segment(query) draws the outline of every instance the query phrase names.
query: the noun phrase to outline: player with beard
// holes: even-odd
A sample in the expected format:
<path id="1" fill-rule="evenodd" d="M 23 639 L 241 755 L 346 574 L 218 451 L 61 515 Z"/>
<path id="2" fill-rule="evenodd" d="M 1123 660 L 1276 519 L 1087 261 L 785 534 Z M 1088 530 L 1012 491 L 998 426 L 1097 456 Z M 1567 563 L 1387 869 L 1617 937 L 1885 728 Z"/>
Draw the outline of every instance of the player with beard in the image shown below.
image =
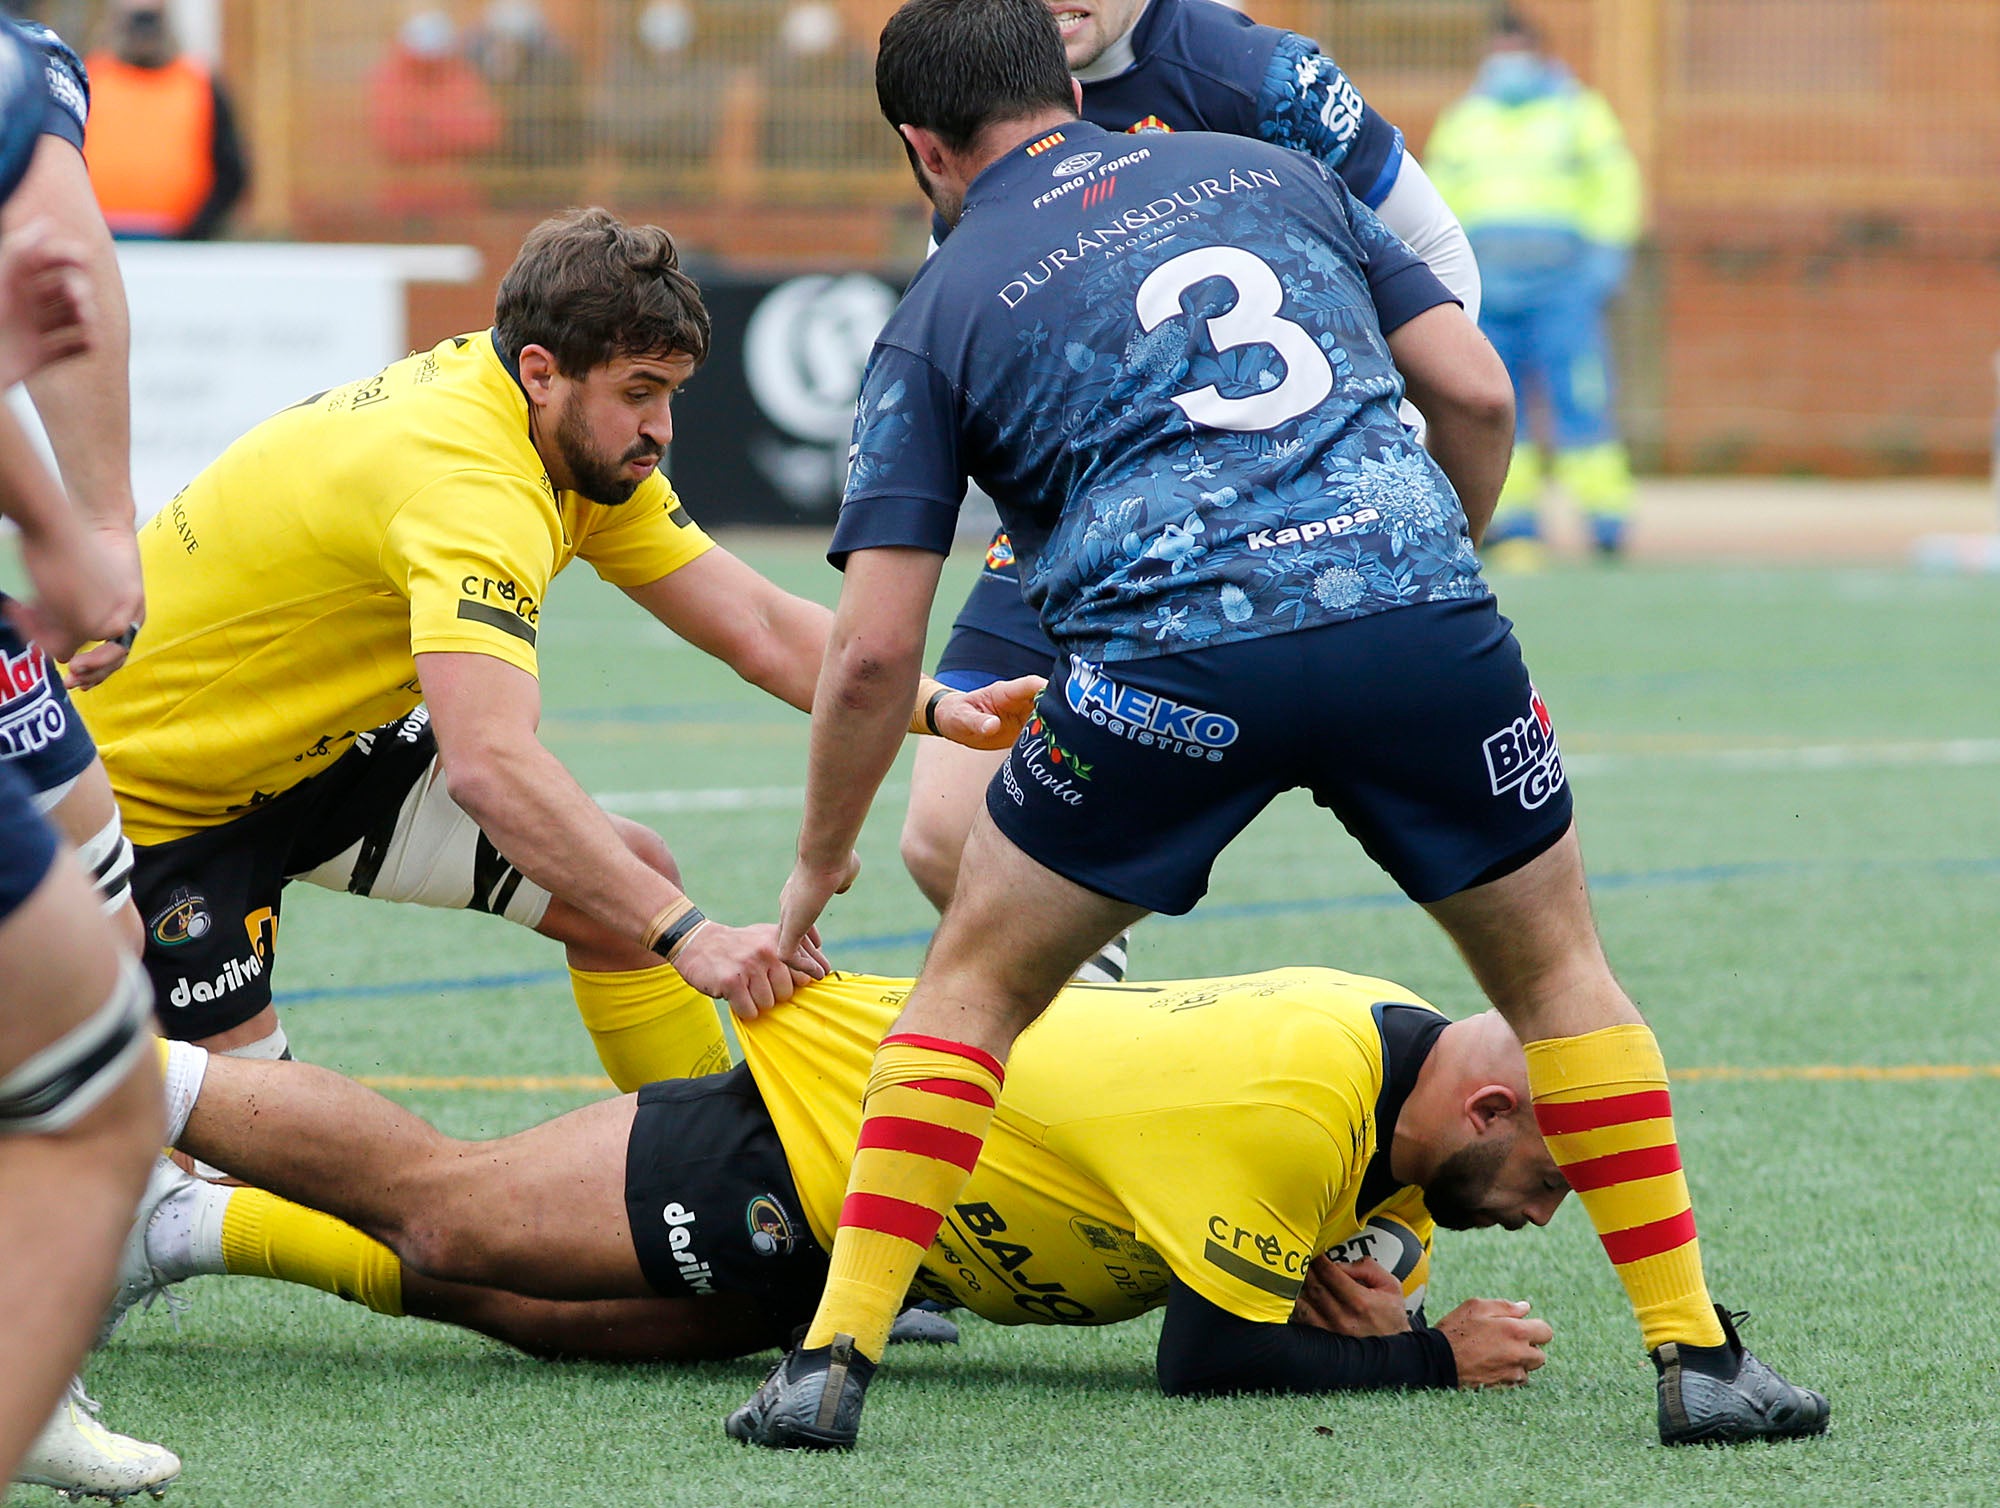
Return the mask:
<path id="1" fill-rule="evenodd" d="M 1308 37 L 1260 24 L 1212 0 L 1044 0 L 1059 29 L 1070 71 L 1080 84 L 1082 119 L 1145 141 L 1154 133 L 1209 131 L 1249 137 L 1304 152 L 1324 164 L 1430 267 L 1476 322 L 1480 308 L 1481 278 L 1466 233 L 1391 124 L 1368 104 L 1337 62 Z M 1003 529 L 988 546 L 985 562 L 936 664 L 940 681 L 966 690 L 1045 668 L 1059 656 L 1023 594 L 1015 546 Z M 1004 755 L 927 743 L 916 752 L 901 845 L 911 878 L 942 913 L 953 892 L 964 841 Z M 1099 981 L 1124 977 L 1128 939 L 1122 932 L 1084 964 L 1077 977 Z M 932 229 L 940 244 L 950 232 L 941 216 Z M 1404 420 L 1422 423 L 1406 404 Z"/>
<path id="2" fill-rule="evenodd" d="M 781 955 L 772 926 L 727 927 L 697 910 L 659 836 L 598 808 L 540 740 L 536 647 L 549 579 L 579 557 L 669 629 L 791 705 L 809 710 L 830 621 L 827 610 L 782 591 L 704 536 L 657 468 L 672 434 L 670 400 L 708 353 L 709 318 L 666 232 L 587 209 L 550 219 L 532 231 L 500 286 L 493 329 L 457 337 L 276 414 L 236 442 L 140 531 L 151 618 L 122 673 L 78 696 L 137 851 L 134 884 L 164 1033 L 253 1056 L 282 1057 L 287 1043 L 269 1002 L 283 890 L 292 878 L 383 899 L 494 913 L 566 944 L 578 1008 L 620 1087 L 727 1066 L 714 996 L 752 1014 L 824 971 L 816 940 Z M 1038 680 L 967 695 L 928 685 L 912 710 L 915 729 L 1001 746 L 1019 729 Z"/>
<path id="3" fill-rule="evenodd" d="M 1542 1364 L 1551 1329 L 1523 1303 L 1470 1299 L 1430 1327 L 1422 1314 L 1433 1227 L 1544 1225 L 1569 1192 L 1531 1114 L 1522 1046 L 1495 1012 L 1453 1022 L 1390 981 L 1320 968 L 1284 968 L 1233 977 L 1065 989 L 1015 1053 L 981 1162 L 925 1255 L 911 1292 L 1003 1324 L 1105 1325 L 1164 1307 L 1156 1374 L 1168 1393 L 1515 1385 Z M 356 1224 L 387 1245 L 379 1264 L 399 1275 L 403 1313 L 464 1324 L 537 1352 L 602 1358 L 696 1360 L 769 1348 L 812 1311 L 826 1274 L 871 1059 L 913 982 L 833 973 L 741 1029 L 747 1063 L 727 1074 L 648 1087 L 494 1142 L 457 1142 L 355 1082 L 307 1064 L 241 1062 L 176 1043 L 168 1055 L 169 1132 L 179 1146 L 258 1186 L 236 1189 L 184 1178 L 134 1234 L 125 1304 L 166 1283 L 233 1270 L 221 1236 L 235 1204 L 282 1195 Z M 359 1283 L 319 1284 L 354 1299 Z"/>

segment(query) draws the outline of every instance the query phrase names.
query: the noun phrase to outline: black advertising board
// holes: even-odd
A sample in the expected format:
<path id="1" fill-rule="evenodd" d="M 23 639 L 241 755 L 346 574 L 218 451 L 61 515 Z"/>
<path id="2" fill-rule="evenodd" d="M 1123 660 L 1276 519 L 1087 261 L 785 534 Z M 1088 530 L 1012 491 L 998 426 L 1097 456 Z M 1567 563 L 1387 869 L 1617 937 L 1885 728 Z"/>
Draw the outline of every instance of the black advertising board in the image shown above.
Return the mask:
<path id="1" fill-rule="evenodd" d="M 860 379 L 873 341 L 896 303 L 899 286 L 874 275 L 849 272 L 773 279 L 704 274 L 700 283 L 713 325 L 710 358 L 674 405 L 675 439 L 667 459 L 668 474 L 696 519 L 706 525 L 733 524 L 830 526 L 838 509 Z"/>

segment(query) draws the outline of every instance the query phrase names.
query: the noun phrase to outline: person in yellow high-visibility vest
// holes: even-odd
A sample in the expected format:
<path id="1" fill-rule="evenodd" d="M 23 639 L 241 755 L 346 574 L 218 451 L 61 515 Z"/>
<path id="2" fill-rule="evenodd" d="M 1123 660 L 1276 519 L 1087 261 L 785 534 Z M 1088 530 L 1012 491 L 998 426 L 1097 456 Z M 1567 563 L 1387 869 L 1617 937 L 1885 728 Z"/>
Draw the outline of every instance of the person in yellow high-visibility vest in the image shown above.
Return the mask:
<path id="1" fill-rule="evenodd" d="M 1486 287 L 1479 325 L 1501 354 L 1516 388 L 1520 428 L 1511 471 L 1485 541 L 1489 554 L 1530 560 L 1539 552 L 1537 509 L 1547 469 L 1529 434 L 1531 409 L 1538 390 L 1550 409 L 1555 476 L 1587 516 L 1596 548 L 1609 555 L 1624 548 L 1632 491 L 1627 455 L 1618 433 L 1604 320 L 1605 307 L 1623 284 L 1643 213 L 1639 172 L 1611 106 L 1546 53 L 1534 26 L 1512 13 L 1502 16 L 1472 90 L 1439 117 L 1424 153 L 1431 178 L 1468 231 Z"/>

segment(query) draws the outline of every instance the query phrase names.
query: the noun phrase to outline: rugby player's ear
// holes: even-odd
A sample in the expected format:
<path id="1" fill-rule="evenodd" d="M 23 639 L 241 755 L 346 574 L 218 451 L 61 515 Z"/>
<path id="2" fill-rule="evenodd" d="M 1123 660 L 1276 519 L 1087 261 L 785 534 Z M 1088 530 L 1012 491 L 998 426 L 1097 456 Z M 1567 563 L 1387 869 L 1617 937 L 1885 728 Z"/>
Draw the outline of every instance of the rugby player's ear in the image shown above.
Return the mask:
<path id="1" fill-rule="evenodd" d="M 545 347 L 532 343 L 523 347 L 518 358 L 518 375 L 520 384 L 533 404 L 540 408 L 553 401 L 555 382 L 559 372 L 555 356 Z"/>
<path id="2" fill-rule="evenodd" d="M 908 124 L 902 124 L 896 127 L 908 145 L 911 152 L 926 171 L 935 176 L 942 176 L 945 172 L 945 154 L 943 144 L 937 134 L 925 128 Z"/>
<path id="3" fill-rule="evenodd" d="M 1076 114 L 1081 117 L 1083 109 L 1082 81 L 1072 76 L 1072 92 Z"/>
<path id="4" fill-rule="evenodd" d="M 1501 1084 L 1485 1084 L 1473 1091 L 1463 1102 L 1466 1119 L 1480 1137 L 1486 1135 L 1499 1123 L 1509 1121 L 1521 1106 L 1521 1097 L 1515 1089 Z"/>

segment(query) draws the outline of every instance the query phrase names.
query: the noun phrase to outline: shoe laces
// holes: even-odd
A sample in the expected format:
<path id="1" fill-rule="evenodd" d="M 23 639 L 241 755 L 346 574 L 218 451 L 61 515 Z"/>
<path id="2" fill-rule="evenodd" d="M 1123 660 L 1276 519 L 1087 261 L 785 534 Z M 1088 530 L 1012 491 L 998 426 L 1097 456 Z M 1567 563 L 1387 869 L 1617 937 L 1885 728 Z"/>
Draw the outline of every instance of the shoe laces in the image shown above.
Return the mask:
<path id="1" fill-rule="evenodd" d="M 102 1405 L 86 1392 L 80 1375 L 72 1377 L 68 1385 L 67 1396 L 70 1403 L 81 1408 L 94 1417 L 101 1415 Z"/>

